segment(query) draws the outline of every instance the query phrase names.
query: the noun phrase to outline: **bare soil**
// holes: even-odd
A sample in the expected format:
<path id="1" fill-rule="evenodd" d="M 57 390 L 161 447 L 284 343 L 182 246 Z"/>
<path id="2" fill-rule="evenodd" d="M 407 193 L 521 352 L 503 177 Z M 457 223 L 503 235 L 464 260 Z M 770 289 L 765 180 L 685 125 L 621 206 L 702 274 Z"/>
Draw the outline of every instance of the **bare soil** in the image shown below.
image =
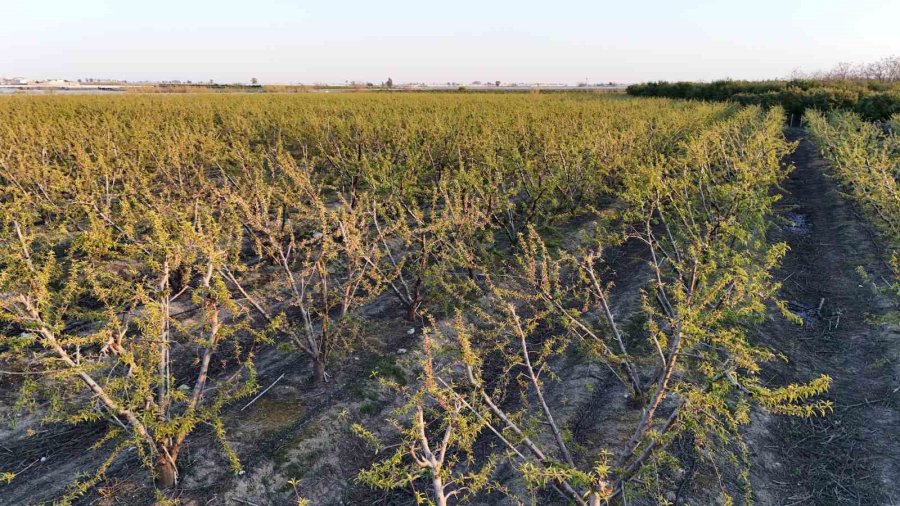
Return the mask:
<path id="1" fill-rule="evenodd" d="M 751 482 L 758 505 L 835 505 L 846 504 L 879 505 L 900 504 L 900 356 L 900 328 L 872 321 L 895 307 L 890 300 L 880 295 L 856 270 L 861 266 L 874 280 L 888 275 L 872 228 L 862 219 L 853 203 L 841 193 L 826 163 L 800 129 L 788 130 L 789 138 L 801 142 L 790 160 L 796 167 L 784 186 L 781 214 L 786 219 L 774 238 L 786 241 L 791 248 L 779 273 L 784 285 L 780 297 L 788 301 L 790 309 L 805 319 L 802 328 L 776 316 L 759 330 L 763 342 L 786 355 L 789 362 L 766 369 L 763 377 L 774 386 L 790 381 L 806 381 L 824 372 L 834 379 L 828 396 L 834 403 L 834 412 L 824 417 L 805 419 L 757 414 L 749 431 L 752 454 Z"/>

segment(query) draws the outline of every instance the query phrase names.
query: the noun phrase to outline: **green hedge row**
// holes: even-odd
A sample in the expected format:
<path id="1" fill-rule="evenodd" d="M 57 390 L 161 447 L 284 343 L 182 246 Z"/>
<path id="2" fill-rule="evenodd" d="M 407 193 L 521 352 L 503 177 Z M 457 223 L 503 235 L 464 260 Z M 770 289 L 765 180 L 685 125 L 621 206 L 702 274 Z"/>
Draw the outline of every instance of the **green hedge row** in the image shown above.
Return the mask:
<path id="1" fill-rule="evenodd" d="M 876 81 L 827 81 L 805 80 L 777 81 L 735 81 L 728 80 L 709 83 L 677 82 L 654 82 L 632 85 L 627 88 L 627 94 L 635 96 L 648 96 L 715 101 L 734 101 L 745 105 L 754 104 L 766 106 L 781 105 L 788 114 L 800 116 L 807 109 L 827 110 L 840 109 L 853 110 L 868 120 L 885 120 L 900 112 L 900 83 L 888 83 Z"/>

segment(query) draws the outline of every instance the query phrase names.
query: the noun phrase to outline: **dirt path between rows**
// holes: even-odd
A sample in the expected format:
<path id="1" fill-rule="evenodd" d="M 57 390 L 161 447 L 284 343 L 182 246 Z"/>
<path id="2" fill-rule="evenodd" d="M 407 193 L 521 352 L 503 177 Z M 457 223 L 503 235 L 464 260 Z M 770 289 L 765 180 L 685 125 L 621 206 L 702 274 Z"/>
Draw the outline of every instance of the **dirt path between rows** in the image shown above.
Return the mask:
<path id="1" fill-rule="evenodd" d="M 859 266 L 876 279 L 887 273 L 870 226 L 861 218 L 855 205 L 839 192 L 836 182 L 829 175 L 829 168 L 802 130 L 789 130 L 788 137 L 801 142 L 790 160 L 796 167 L 785 186 L 779 213 L 788 221 L 774 234 L 791 246 L 778 277 L 784 280 L 781 296 L 805 322 L 801 328 L 778 316 L 760 328 L 763 342 L 786 355 L 790 362 L 766 369 L 762 377 L 774 386 L 789 381 L 806 381 L 823 372 L 834 379 L 828 397 L 834 401 L 834 412 L 822 418 L 806 419 L 758 415 L 749 430 L 751 454 L 751 480 L 757 505 L 829 505 L 850 504 L 873 505 L 900 504 L 900 328 L 871 322 L 873 318 L 889 312 L 892 302 L 879 294 L 856 272 Z"/>

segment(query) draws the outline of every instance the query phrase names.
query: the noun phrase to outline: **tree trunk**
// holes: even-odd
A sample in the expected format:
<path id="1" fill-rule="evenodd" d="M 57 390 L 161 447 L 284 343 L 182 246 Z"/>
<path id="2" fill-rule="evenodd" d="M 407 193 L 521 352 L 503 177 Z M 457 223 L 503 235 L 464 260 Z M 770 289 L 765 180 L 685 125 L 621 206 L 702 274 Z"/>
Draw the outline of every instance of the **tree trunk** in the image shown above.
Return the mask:
<path id="1" fill-rule="evenodd" d="M 326 381 L 325 370 L 325 365 L 324 361 L 321 357 L 317 357 L 313 359 L 314 373 L 314 380 L 318 383 L 322 383 Z"/>
<path id="2" fill-rule="evenodd" d="M 413 295 L 407 308 L 406 318 L 408 321 L 415 322 L 419 316 L 418 312 L 424 301 L 424 295 L 422 287 L 422 277 L 417 277 L 413 291 Z"/>
<path id="3" fill-rule="evenodd" d="M 418 314 L 418 310 L 421 305 L 421 300 L 416 300 L 411 303 L 407 308 L 406 316 L 406 320 L 412 322 L 416 322 L 419 316 Z"/>
<path id="4" fill-rule="evenodd" d="M 447 499 L 445 494 L 441 476 L 434 470 L 432 468 L 433 476 L 432 480 L 433 482 L 433 488 L 435 495 L 435 502 L 437 506 L 447 506 Z"/>
<path id="5" fill-rule="evenodd" d="M 160 454 L 155 463 L 155 473 L 156 471 L 155 481 L 156 487 L 160 489 L 165 489 L 173 487 L 176 483 L 176 479 L 177 471 L 175 467 L 164 455 Z"/>

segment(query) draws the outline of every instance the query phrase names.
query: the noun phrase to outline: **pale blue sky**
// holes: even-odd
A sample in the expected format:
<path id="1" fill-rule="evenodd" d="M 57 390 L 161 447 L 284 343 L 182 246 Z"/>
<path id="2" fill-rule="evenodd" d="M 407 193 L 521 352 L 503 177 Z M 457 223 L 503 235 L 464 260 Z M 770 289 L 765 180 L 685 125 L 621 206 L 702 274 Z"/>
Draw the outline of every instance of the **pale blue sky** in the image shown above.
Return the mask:
<path id="1" fill-rule="evenodd" d="M 607 1 L 603 0 L 533 1 L 449 0 L 441 2 L 411 1 L 185 0 L 0 0 L 0 76 L 38 78 L 106 78 L 247 81 L 254 76 L 265 82 L 335 82 L 347 80 L 381 81 L 390 76 L 397 82 L 495 80 L 541 82 L 618 81 L 783 77 L 798 67 L 808 70 L 827 68 L 840 61 L 865 62 L 900 53 L 900 0 L 750 0 L 744 1 L 678 0 Z"/>

